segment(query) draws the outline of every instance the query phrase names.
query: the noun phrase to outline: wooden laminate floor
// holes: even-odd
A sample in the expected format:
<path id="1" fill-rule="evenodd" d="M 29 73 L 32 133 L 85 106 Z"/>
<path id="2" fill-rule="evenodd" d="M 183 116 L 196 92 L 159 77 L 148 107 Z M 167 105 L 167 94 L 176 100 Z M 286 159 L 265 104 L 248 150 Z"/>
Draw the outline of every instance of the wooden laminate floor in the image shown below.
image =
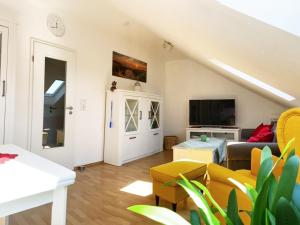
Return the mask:
<path id="1" fill-rule="evenodd" d="M 76 183 L 69 188 L 68 199 L 67 224 L 72 225 L 125 225 L 140 224 L 147 225 L 156 223 L 146 218 L 129 212 L 126 208 L 131 205 L 138 204 L 145 204 L 154 205 L 154 200 L 152 196 L 143 197 L 119 191 L 124 187 L 138 180 L 151 182 L 149 174 L 149 168 L 166 162 L 172 161 L 172 151 L 164 151 L 152 156 L 129 163 L 121 167 L 117 167 L 106 164 L 97 165 L 92 167 L 86 168 L 84 172 L 77 172 Z M 51 214 L 51 204 L 50 204 L 16 214 L 10 217 L 10 225 L 49 225 Z M 189 200 L 178 205 L 178 212 L 187 218 L 190 208 L 194 208 L 194 204 Z M 171 207 L 168 203 L 162 201 L 162 206 Z"/>

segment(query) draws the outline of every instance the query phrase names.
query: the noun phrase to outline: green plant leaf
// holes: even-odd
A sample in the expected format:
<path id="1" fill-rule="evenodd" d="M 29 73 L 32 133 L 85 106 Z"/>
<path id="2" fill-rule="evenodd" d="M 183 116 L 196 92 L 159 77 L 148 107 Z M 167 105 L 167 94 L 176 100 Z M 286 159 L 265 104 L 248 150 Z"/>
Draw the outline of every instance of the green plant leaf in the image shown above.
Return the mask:
<path id="1" fill-rule="evenodd" d="M 297 217 L 295 213 L 293 208 L 288 200 L 283 197 L 281 197 L 278 202 L 276 208 L 276 225 L 293 225 L 300 224 L 300 222 Z"/>
<path id="2" fill-rule="evenodd" d="M 294 204 L 300 212 L 300 184 L 296 184 L 294 188 L 292 199 L 292 200 Z"/>
<path id="3" fill-rule="evenodd" d="M 166 208 L 153 206 L 143 205 L 135 205 L 133 206 L 128 207 L 128 210 L 147 217 L 153 220 L 166 225 L 189 225 L 191 224 L 182 217 L 176 213 Z"/>
<path id="4" fill-rule="evenodd" d="M 256 200 L 258 194 L 256 190 L 250 185 L 246 183 L 244 184 L 247 189 L 247 193 L 249 194 L 247 194 L 251 199 L 253 203 L 254 204 Z"/>
<path id="5" fill-rule="evenodd" d="M 299 164 L 299 160 L 298 156 L 291 156 L 286 162 L 284 166 L 283 171 L 278 184 L 274 198 L 272 202 L 271 212 L 274 214 L 278 200 L 282 197 L 286 198 L 289 201 L 293 200 L 292 199 L 293 194 L 295 186 L 298 173 Z"/>
<path id="6" fill-rule="evenodd" d="M 243 184 L 231 178 L 229 178 L 227 179 L 231 182 L 241 190 L 244 194 L 248 196 L 251 201 L 252 205 L 253 207 L 257 196 L 257 192 L 256 191 L 251 185 L 247 184 Z"/>
<path id="7" fill-rule="evenodd" d="M 267 209 L 266 210 L 266 224 L 269 225 L 276 225 L 276 220 L 273 214 Z"/>
<path id="8" fill-rule="evenodd" d="M 190 221 L 192 225 L 201 225 L 201 221 L 199 215 L 196 210 L 191 210 L 190 215 Z"/>
<path id="9" fill-rule="evenodd" d="M 294 141 L 295 141 L 295 138 L 292 138 L 287 144 L 281 152 L 281 154 L 279 158 L 275 163 L 271 171 L 269 172 L 272 173 L 274 169 L 275 169 L 282 158 L 286 155 Z"/>
<path id="10" fill-rule="evenodd" d="M 210 201 L 213 205 L 220 213 L 223 218 L 227 221 L 227 224 L 231 224 L 233 223 L 229 220 L 228 219 L 226 212 L 220 207 L 218 203 L 214 200 L 209 191 L 203 184 L 197 181 L 193 181 L 195 180 L 191 181 L 191 183 L 192 183 L 201 190 L 202 190 L 205 195 Z"/>
<path id="11" fill-rule="evenodd" d="M 256 185 L 256 191 L 259 193 L 264 183 L 273 167 L 272 153 L 269 147 L 267 146 L 263 148 L 261 155 L 261 163 L 259 171 L 257 176 Z"/>
<path id="12" fill-rule="evenodd" d="M 267 207 L 268 194 L 268 190 L 271 179 L 270 176 L 264 182 L 260 192 L 259 193 L 255 202 L 252 214 L 251 223 L 251 225 L 260 225 L 264 224 L 265 220 L 265 211 Z"/>
<path id="13" fill-rule="evenodd" d="M 205 222 L 208 225 L 215 225 L 220 224 L 219 220 L 216 217 L 212 212 L 206 200 L 200 191 L 201 190 L 196 189 L 194 185 L 191 183 L 181 174 L 180 175 L 183 180 L 177 182 L 180 186 L 184 188 L 184 189 L 189 195 L 193 200 L 196 205 L 203 211 L 203 216 L 201 213 L 202 218 Z"/>
<path id="14" fill-rule="evenodd" d="M 272 157 L 272 152 L 269 146 L 265 146 L 262 150 L 261 159 L 260 164 L 264 163 L 263 162 L 263 161 L 267 160 Z"/>
<path id="15" fill-rule="evenodd" d="M 239 213 L 237 202 L 236 191 L 234 188 L 230 193 L 228 201 L 227 210 L 227 214 L 230 219 L 233 223 L 235 225 L 243 225 L 243 224 L 240 218 Z"/>
<path id="16" fill-rule="evenodd" d="M 290 202 L 291 207 L 293 208 L 296 215 L 299 221 L 300 221 L 300 213 L 299 209 L 295 206 L 294 202 Z"/>
<path id="17" fill-rule="evenodd" d="M 268 208 L 271 208 L 272 207 L 272 203 L 277 189 L 278 183 L 274 175 L 273 174 L 272 172 L 269 176 L 270 176 L 269 192 L 268 193 Z"/>
<path id="18" fill-rule="evenodd" d="M 295 155 L 295 149 L 292 149 L 289 153 L 287 159 L 287 160 L 293 156 Z"/>

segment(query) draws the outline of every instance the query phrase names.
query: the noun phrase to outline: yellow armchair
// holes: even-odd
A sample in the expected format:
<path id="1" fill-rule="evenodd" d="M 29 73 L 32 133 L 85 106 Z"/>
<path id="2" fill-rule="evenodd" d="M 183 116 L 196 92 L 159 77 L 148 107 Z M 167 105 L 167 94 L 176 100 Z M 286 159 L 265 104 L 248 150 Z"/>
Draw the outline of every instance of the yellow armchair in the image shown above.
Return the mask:
<path id="1" fill-rule="evenodd" d="M 256 183 L 256 179 L 260 167 L 261 149 L 254 148 L 251 153 L 251 170 L 241 170 L 233 171 L 215 164 L 210 164 L 208 167 L 208 172 L 210 180 L 208 187 L 211 193 L 215 200 L 219 203 L 221 207 L 226 207 L 230 191 L 234 188 L 237 190 L 237 198 L 240 211 L 241 210 L 251 210 L 251 203 L 247 196 L 234 186 L 228 179 L 231 178 L 241 183 L 247 183 L 255 187 Z M 292 139 L 292 138 L 296 138 L 296 140 L 293 147 L 295 147 L 297 156 L 300 156 L 300 108 L 293 108 L 281 114 L 277 124 L 277 139 L 280 150 L 284 148 L 288 141 Z M 284 160 L 279 163 L 278 167 L 274 171 L 275 178 L 281 175 L 284 164 Z M 245 224 L 250 224 L 249 215 L 248 217 L 245 213 L 241 213 L 241 217 Z M 298 174 L 297 182 L 300 183 L 300 170 Z M 279 159 L 273 155 L 273 160 L 276 161 Z"/>

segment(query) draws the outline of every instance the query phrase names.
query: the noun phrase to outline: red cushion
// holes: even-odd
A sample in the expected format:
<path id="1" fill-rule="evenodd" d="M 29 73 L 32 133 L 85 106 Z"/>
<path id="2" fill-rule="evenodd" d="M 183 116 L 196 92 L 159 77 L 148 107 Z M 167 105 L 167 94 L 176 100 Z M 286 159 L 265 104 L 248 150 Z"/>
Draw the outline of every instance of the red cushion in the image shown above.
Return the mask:
<path id="1" fill-rule="evenodd" d="M 272 142 L 274 135 L 275 134 L 271 131 L 264 131 L 266 132 L 262 132 L 255 136 L 250 137 L 247 141 L 248 142 Z"/>
<path id="2" fill-rule="evenodd" d="M 261 131 L 261 130 L 265 130 L 265 129 L 269 128 L 270 131 L 272 129 L 272 125 L 265 125 L 262 123 L 252 132 L 251 137 L 257 136 Z"/>
<path id="3" fill-rule="evenodd" d="M 262 123 L 252 132 L 251 137 L 255 136 L 259 133 L 260 129 L 262 129 L 264 126 L 264 124 Z"/>

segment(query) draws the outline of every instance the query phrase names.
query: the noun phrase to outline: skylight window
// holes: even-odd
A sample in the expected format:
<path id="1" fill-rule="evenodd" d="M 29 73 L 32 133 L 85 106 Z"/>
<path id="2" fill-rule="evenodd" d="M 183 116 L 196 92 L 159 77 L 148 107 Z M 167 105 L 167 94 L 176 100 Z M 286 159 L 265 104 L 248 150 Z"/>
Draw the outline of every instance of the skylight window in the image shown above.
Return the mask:
<path id="1" fill-rule="evenodd" d="M 292 96 L 274 87 L 255 78 L 239 70 L 220 61 L 216 59 L 212 59 L 209 61 L 218 67 L 230 73 L 235 76 L 244 80 L 254 85 L 271 93 L 285 100 L 290 101 L 295 100 L 295 97 Z"/>
<path id="2" fill-rule="evenodd" d="M 65 81 L 59 80 L 55 80 L 46 92 L 46 96 L 52 96 L 56 94 L 59 89 L 63 86 L 64 82 Z"/>
<path id="3" fill-rule="evenodd" d="M 299 17 L 300 4 L 299 0 L 286 0 L 282 1 L 266 0 L 257 0 L 245 1 L 237 0 L 217 0 L 222 4 L 232 9 L 261 21 L 272 26 L 293 34 L 299 36 L 300 36 Z"/>

